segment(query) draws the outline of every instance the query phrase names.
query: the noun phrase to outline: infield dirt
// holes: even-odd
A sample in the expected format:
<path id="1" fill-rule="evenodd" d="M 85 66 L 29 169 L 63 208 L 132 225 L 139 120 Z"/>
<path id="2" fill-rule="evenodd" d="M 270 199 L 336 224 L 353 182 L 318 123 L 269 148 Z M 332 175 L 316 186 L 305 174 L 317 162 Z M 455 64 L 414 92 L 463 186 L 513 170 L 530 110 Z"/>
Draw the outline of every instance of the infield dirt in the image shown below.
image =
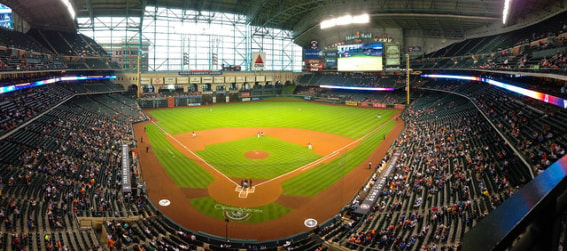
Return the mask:
<path id="1" fill-rule="evenodd" d="M 316 196 L 306 197 L 282 195 L 281 181 L 294 177 L 307 169 L 292 172 L 255 188 L 254 193 L 248 194 L 247 198 L 239 198 L 235 188 L 238 180 L 225 176 L 186 149 L 195 151 L 204 149 L 206 145 L 255 136 L 260 131 L 266 135 L 302 145 L 312 144 L 315 153 L 325 156 L 337 151 L 333 158 L 355 147 L 358 143 L 349 138 L 320 132 L 300 129 L 278 128 L 223 128 L 198 131 L 195 137 L 191 132 L 175 135 L 168 138 L 172 145 L 198 163 L 216 178 L 206 189 L 179 188 L 161 166 L 153 152 L 145 153 L 146 146 L 150 146 L 151 142 L 138 143 L 137 148 L 139 153 L 142 176 L 146 184 L 146 192 L 151 201 L 161 212 L 180 225 L 194 231 L 200 231 L 223 237 L 227 234 L 224 221 L 205 215 L 198 211 L 190 204 L 189 199 L 209 196 L 222 203 L 237 207 L 254 207 L 274 202 L 293 209 L 290 213 L 271 221 L 259 223 L 233 222 L 228 223 L 228 238 L 267 240 L 287 237 L 310 229 L 303 224 L 305 219 L 312 218 L 321 223 L 338 214 L 364 184 L 373 170 L 368 169 L 368 161 L 379 163 L 393 142 L 403 129 L 404 125 L 402 119 L 393 119 L 395 126 L 385 139 L 373 152 L 369 158 L 340 180 Z M 155 121 L 134 124 L 135 137 L 145 136 L 144 126 Z M 164 198 L 171 201 L 170 206 L 162 207 L 157 203 Z M 397 111 L 391 118 L 397 118 L 401 112 Z M 254 184 L 259 184 L 266 180 L 254 180 Z"/>

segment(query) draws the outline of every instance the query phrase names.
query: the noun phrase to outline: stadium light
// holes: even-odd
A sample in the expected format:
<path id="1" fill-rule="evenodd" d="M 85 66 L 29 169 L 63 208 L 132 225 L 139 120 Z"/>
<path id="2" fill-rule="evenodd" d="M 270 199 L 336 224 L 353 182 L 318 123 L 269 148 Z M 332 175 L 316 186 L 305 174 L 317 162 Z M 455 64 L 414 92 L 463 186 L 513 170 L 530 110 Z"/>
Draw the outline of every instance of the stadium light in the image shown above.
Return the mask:
<path id="1" fill-rule="evenodd" d="M 324 20 L 320 23 L 320 27 L 321 29 L 325 29 L 333 27 L 339 25 L 361 24 L 362 24 L 370 22 L 370 18 L 368 14 L 362 14 L 355 16 L 347 15 L 335 18 Z"/>
<path id="2" fill-rule="evenodd" d="M 340 17 L 336 19 L 336 25 L 348 25 L 352 23 L 352 19 L 353 19 L 351 15 L 346 15 L 341 17 Z"/>
<path id="3" fill-rule="evenodd" d="M 370 21 L 370 18 L 368 14 L 361 14 L 363 15 L 353 16 L 352 19 L 352 23 L 362 24 L 371 22 Z"/>
<path id="4" fill-rule="evenodd" d="M 504 4 L 502 20 L 503 24 L 506 24 L 509 14 L 512 0 L 505 0 Z"/>
<path id="5" fill-rule="evenodd" d="M 320 27 L 321 29 L 325 29 L 333 27 L 336 25 L 336 20 L 334 19 L 328 19 L 330 20 L 325 20 L 320 23 Z"/>

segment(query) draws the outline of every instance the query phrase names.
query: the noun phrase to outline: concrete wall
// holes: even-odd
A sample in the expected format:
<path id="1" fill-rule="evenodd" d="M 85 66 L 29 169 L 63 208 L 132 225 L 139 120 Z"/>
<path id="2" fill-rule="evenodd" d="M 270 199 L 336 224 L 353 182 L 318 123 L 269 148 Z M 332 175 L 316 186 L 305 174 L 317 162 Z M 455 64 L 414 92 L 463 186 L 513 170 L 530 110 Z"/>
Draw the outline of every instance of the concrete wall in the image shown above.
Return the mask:
<path id="1" fill-rule="evenodd" d="M 252 87 L 255 82 L 260 82 L 261 85 L 265 85 L 266 82 L 271 81 L 274 85 L 278 80 L 284 85 L 286 81 L 295 82 L 303 73 L 289 72 L 224 72 L 220 75 L 196 75 L 182 76 L 177 73 L 141 73 L 140 88 L 147 84 L 153 84 L 155 92 L 162 86 L 173 84 L 182 86 L 186 90 L 189 85 L 196 84 L 199 89 L 197 91 L 203 91 L 202 86 L 205 84 L 211 84 L 212 91 L 216 91 L 216 86 L 223 85 L 227 91 L 231 83 L 236 83 L 239 90 L 243 83 L 248 82 Z M 117 73 L 117 78 L 114 82 L 123 86 L 126 91 L 130 86 L 138 84 L 138 78 L 136 73 Z"/>

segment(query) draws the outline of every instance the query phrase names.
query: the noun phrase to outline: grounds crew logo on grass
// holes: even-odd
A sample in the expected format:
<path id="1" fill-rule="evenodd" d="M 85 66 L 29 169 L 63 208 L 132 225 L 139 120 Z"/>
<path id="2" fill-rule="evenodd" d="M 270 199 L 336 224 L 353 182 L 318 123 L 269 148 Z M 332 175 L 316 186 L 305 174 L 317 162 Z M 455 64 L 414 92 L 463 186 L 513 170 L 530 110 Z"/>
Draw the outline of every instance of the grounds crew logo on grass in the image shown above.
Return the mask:
<path id="1" fill-rule="evenodd" d="M 223 210 L 223 213 L 224 217 L 229 219 L 232 221 L 244 221 L 251 217 L 253 212 L 254 213 L 263 213 L 263 210 L 250 208 L 232 207 L 226 206 L 221 204 L 217 204 L 213 207 L 218 210 Z"/>

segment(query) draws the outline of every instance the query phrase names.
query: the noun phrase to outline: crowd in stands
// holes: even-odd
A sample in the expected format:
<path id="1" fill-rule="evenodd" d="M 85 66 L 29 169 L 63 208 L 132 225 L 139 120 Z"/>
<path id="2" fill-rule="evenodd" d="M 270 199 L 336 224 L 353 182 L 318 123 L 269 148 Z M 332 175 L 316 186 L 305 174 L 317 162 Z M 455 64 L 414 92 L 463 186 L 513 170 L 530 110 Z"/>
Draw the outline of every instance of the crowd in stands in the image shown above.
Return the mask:
<path id="1" fill-rule="evenodd" d="M 347 101 L 351 101 L 360 103 L 379 104 L 402 104 L 406 102 L 406 93 L 400 90 L 379 92 L 377 91 L 353 91 L 333 89 L 328 89 L 310 86 L 298 86 L 295 91 L 295 95 L 300 96 L 307 96 L 311 97 L 311 100 L 330 103 L 338 103 Z"/>
<path id="2" fill-rule="evenodd" d="M 523 155 L 528 158 L 532 165 L 540 172 L 544 170 L 551 164 L 564 155 L 567 144 L 567 113 L 562 108 L 529 98 L 518 94 L 514 94 L 492 86 L 478 82 L 470 82 L 464 85 L 462 81 L 435 80 L 428 83 L 424 86 L 436 89 L 448 90 L 466 95 L 472 98 L 491 120 Z"/>
<path id="3" fill-rule="evenodd" d="M 24 89 L 2 95 L 0 98 L 0 134 L 9 131 L 49 109 L 76 94 L 117 91 L 121 91 L 121 88 L 109 82 L 90 81 L 85 83 L 79 82 L 75 82 L 64 84 L 58 84 Z"/>
<path id="4" fill-rule="evenodd" d="M 316 230 L 317 237 L 355 249 L 398 249 L 405 250 L 436 249 L 459 250 L 461 237 L 480 220 L 531 179 L 529 168 L 544 169 L 565 153 L 567 115 L 562 110 L 506 92 L 482 83 L 465 84 L 444 80 L 425 82 L 424 87 L 460 93 L 471 98 L 474 103 L 461 96 L 434 92 L 417 92 L 415 100 L 402 116 L 407 126 L 379 167 L 387 164 L 393 153 L 401 153 L 398 162 L 390 175 L 384 177 L 376 171 L 350 209 L 357 207 L 371 187 L 382 178 L 387 180 L 369 215 L 355 215 L 352 210 L 347 213 L 351 218 Z M 76 83 L 48 85 L 3 96 L 2 104 L 10 104 L 12 115 L 31 112 L 30 119 L 43 111 L 50 110 L 0 142 L 0 186 L 2 193 L 0 215 L 5 223 L 0 228 L 4 235 L 2 244 L 5 249 L 94 250 L 104 247 L 119 249 L 193 250 L 206 244 L 209 249 L 227 249 L 272 250 L 276 247 L 247 247 L 237 243 L 229 244 L 208 239 L 180 227 L 157 212 L 142 194 L 127 196 L 121 193 L 120 144 L 133 140 L 130 123 L 145 119 L 134 99 L 115 93 L 109 85 L 96 83 L 76 84 Z M 76 231 L 79 227 L 74 216 L 105 217 L 143 216 L 138 219 L 123 220 L 111 219 L 104 224 L 108 242 L 99 244 L 93 231 Z M 313 249 L 320 247 L 320 243 L 308 237 L 293 243 L 289 247 Z M 487 122 L 474 104 L 514 143 L 507 144 Z M 527 156 L 532 167 L 525 167 L 511 147 L 516 147 Z M 39 111 L 36 106 L 24 106 L 35 102 L 48 104 Z M 375 100 L 365 92 L 360 100 Z M 355 99 L 353 93 L 346 93 L 346 98 Z M 89 94 L 67 100 L 75 94 Z M 88 91 L 100 92 L 103 87 L 106 93 L 93 94 Z M 27 120 L 22 118 L 18 125 Z"/>
<path id="5" fill-rule="evenodd" d="M 42 112 L 58 104 L 64 100 L 72 96 L 72 92 L 59 86 L 45 86 L 41 87 L 21 90 L 4 96 L 0 102 L 0 134 L 6 131 L 8 131 L 36 116 Z"/>
<path id="6" fill-rule="evenodd" d="M 353 215 L 354 222 L 340 223 L 323 230 L 323 238 L 357 250 L 432 250 L 436 249 L 459 250 L 461 238 L 465 232 L 516 191 L 517 187 L 526 182 L 528 173 L 506 143 L 497 136 L 496 132 L 485 123 L 481 115 L 469 101 L 461 97 L 448 94 L 428 93 L 418 99 L 404 112 L 403 117 L 406 122 L 406 128 L 396 141 L 385 159 L 379 166 L 385 165 L 395 151 L 401 153 L 393 173 L 386 177 L 385 185 L 370 213 L 362 216 Z M 375 173 L 365 187 L 365 191 L 382 178 L 380 173 Z"/>
<path id="7" fill-rule="evenodd" d="M 104 247 L 98 243 L 96 234 L 92 230 L 81 230 L 75 216 L 108 217 L 155 214 L 143 196 L 125 196 L 121 191 L 121 158 L 128 157 L 120 155 L 120 146 L 124 143 L 133 141 L 132 122 L 146 119 L 135 101 L 119 93 L 112 93 L 113 89 L 108 86 L 102 94 L 81 95 L 68 100 L 73 94 L 87 94 L 68 87 L 82 85 L 87 92 L 95 83 L 67 83 L 55 84 L 4 94 L 2 103 L 8 117 L 17 123 L 32 119 L 27 125 L 0 140 L 0 193 L 0 217 L 4 223 L 0 227 L 1 249 L 6 250 L 98 250 Z M 46 111 L 44 115 L 38 116 L 41 111 Z M 24 118 L 18 114 L 27 114 Z M 100 88 L 94 91 L 100 93 Z"/>

